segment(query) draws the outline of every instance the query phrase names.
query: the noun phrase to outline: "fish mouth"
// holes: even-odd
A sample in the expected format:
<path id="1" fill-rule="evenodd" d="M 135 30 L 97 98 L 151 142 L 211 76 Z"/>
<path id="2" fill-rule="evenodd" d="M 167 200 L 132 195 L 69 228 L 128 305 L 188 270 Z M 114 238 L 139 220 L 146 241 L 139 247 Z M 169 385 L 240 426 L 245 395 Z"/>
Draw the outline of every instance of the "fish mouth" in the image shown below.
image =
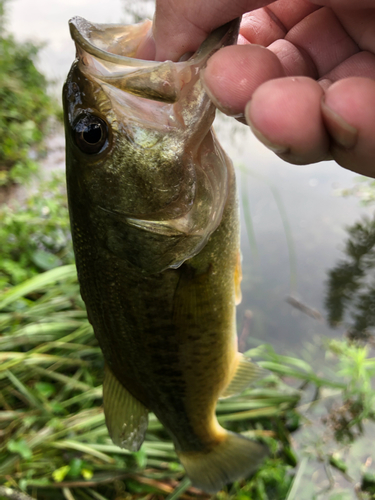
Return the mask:
<path id="1" fill-rule="evenodd" d="M 179 100 L 182 89 L 205 64 L 209 57 L 221 47 L 233 43 L 237 36 L 240 20 L 238 19 L 216 29 L 211 34 L 194 55 L 188 60 L 175 63 L 168 61 L 163 62 L 144 60 L 134 58 L 139 44 L 151 27 L 152 23 L 149 19 L 141 23 L 127 26 L 112 24 L 93 24 L 78 16 L 71 19 L 69 23 L 71 36 L 76 44 L 78 58 L 82 61 L 86 71 L 106 83 L 132 94 L 151 99 L 168 103 L 174 103 Z"/>
<path id="2" fill-rule="evenodd" d="M 128 26 L 112 24 L 93 24 L 81 17 L 77 16 L 70 19 L 69 24 L 72 39 L 83 49 L 88 53 L 95 57 L 107 62 L 129 66 L 146 66 L 153 67 L 160 63 L 153 61 L 139 60 L 131 56 L 135 53 L 134 46 L 128 42 L 135 36 L 140 37 L 144 36 L 151 27 L 152 22 L 149 20 L 134 25 Z M 104 46 L 108 47 L 105 49 L 101 48 Z"/>

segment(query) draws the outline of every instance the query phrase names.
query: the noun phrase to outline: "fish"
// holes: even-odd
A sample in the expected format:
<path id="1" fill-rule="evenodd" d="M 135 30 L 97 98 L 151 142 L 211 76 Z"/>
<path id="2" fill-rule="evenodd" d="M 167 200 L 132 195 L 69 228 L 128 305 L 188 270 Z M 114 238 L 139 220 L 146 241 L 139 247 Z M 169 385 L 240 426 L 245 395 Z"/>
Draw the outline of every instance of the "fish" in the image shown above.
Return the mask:
<path id="1" fill-rule="evenodd" d="M 103 405 L 108 432 L 115 444 L 135 452 L 141 447 L 147 429 L 149 412 L 153 412 L 170 435 L 178 457 L 193 485 L 209 493 L 218 492 L 224 485 L 252 474 L 268 453 L 265 445 L 224 429 L 218 422 L 215 412 L 218 399 L 239 393 L 262 374 L 261 368 L 237 352 L 236 307 L 240 300 L 241 267 L 238 200 L 233 165 L 219 144 L 212 127 L 216 110 L 200 80 L 200 73 L 211 55 L 224 46 L 235 43 L 238 33 L 239 19 L 212 32 L 196 52 L 186 60 L 160 62 L 135 59 L 137 48 L 151 27 L 151 21 L 130 25 L 93 24 L 79 17 L 70 20 L 71 35 L 76 45 L 76 56 L 63 89 L 63 97 L 66 138 L 66 173 L 71 229 L 81 294 L 104 357 Z"/>

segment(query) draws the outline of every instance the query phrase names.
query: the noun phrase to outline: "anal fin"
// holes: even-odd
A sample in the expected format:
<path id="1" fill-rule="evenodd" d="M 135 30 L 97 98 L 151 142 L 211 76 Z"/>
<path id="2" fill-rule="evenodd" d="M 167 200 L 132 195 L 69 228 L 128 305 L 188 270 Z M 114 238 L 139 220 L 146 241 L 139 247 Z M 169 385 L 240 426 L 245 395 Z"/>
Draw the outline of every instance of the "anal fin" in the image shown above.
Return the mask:
<path id="1" fill-rule="evenodd" d="M 242 354 L 238 353 L 238 360 L 236 369 L 234 375 L 231 380 L 228 386 L 224 390 L 220 397 L 220 398 L 224 398 L 232 396 L 240 393 L 246 389 L 252 383 L 257 380 L 265 376 L 267 372 Z"/>
<path id="2" fill-rule="evenodd" d="M 111 370 L 105 365 L 105 375 L 103 385 L 103 397 L 105 418 L 107 427 L 112 440 L 117 445 L 122 448 L 125 448 L 131 451 L 138 451 L 142 444 L 148 425 L 148 410 L 142 403 L 129 393 L 125 387 L 119 382 Z"/>

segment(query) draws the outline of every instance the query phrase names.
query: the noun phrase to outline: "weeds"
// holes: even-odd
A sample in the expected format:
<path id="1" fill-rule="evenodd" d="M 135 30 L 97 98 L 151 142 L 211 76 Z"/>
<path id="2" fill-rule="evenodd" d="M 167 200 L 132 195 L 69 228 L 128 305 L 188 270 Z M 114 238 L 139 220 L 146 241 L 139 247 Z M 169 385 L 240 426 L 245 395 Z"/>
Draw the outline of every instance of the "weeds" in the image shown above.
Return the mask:
<path id="1" fill-rule="evenodd" d="M 60 174 L 41 184 L 37 192 L 29 197 L 22 205 L 16 202 L 11 206 L 4 205 L 0 207 L 0 288 L 9 285 L 14 285 L 42 272 L 74 261 L 68 216 L 64 177 Z"/>
<path id="2" fill-rule="evenodd" d="M 22 183 L 31 176 L 37 169 L 36 157 L 41 152 L 50 117 L 55 112 L 54 105 L 47 93 L 47 82 L 43 75 L 37 70 L 34 64 L 39 48 L 31 43 L 18 43 L 11 35 L 6 33 L 4 25 L 4 1 L 0 0 L 0 157 L 0 186 L 13 182 Z"/>

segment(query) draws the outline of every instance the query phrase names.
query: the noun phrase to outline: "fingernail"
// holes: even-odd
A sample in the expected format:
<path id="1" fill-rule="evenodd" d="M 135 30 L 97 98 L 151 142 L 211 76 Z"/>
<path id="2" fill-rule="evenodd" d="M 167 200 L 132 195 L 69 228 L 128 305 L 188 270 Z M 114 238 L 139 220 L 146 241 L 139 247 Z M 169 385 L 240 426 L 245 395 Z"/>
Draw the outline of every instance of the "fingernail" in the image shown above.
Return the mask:
<path id="1" fill-rule="evenodd" d="M 277 144 L 271 141 L 266 137 L 255 127 L 250 118 L 250 114 L 249 110 L 250 106 L 249 102 L 245 109 L 245 115 L 246 121 L 249 126 L 256 137 L 269 149 L 278 155 L 282 155 L 286 154 L 290 152 L 289 146 Z"/>
<path id="2" fill-rule="evenodd" d="M 335 142 L 342 147 L 346 149 L 352 149 L 355 145 L 357 141 L 358 134 L 358 130 L 354 127 L 346 122 L 341 116 L 329 107 L 328 107 L 323 97 L 321 105 L 324 121 L 329 133 Z"/>

